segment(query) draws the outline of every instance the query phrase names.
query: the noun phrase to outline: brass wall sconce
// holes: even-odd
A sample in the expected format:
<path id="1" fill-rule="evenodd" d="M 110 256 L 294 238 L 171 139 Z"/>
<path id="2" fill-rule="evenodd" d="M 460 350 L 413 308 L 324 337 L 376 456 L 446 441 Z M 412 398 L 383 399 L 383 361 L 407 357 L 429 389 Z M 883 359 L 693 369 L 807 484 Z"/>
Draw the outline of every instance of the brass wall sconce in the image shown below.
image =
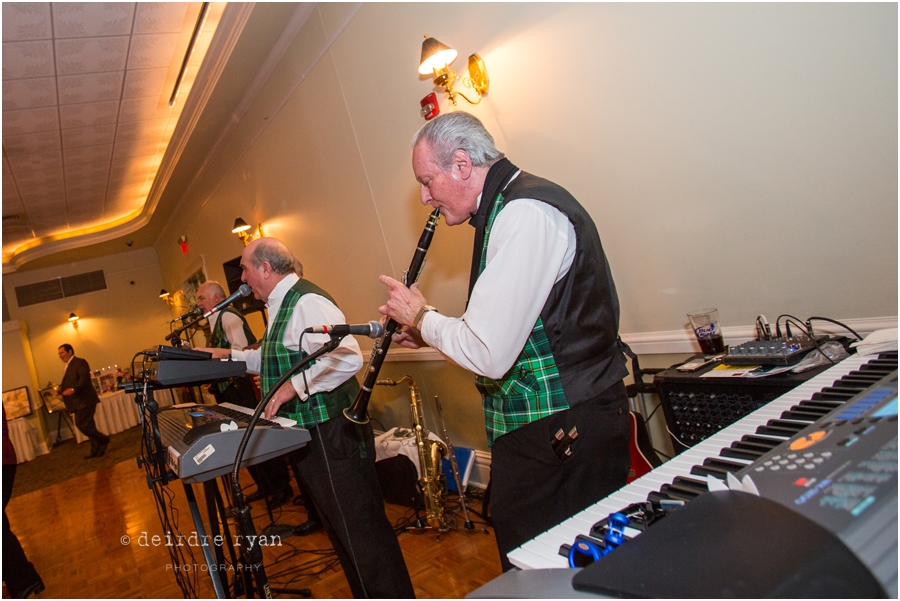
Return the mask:
<path id="1" fill-rule="evenodd" d="M 444 88 L 454 106 L 458 105 L 455 97 L 460 96 L 471 104 L 478 104 L 483 96 L 487 94 L 489 86 L 489 80 L 484 62 L 476 52 L 468 57 L 468 67 L 469 77 L 463 78 L 462 82 L 467 87 L 473 89 L 478 96 L 477 100 L 472 100 L 460 91 L 455 91 L 453 87 L 458 75 L 448 66 L 457 58 L 457 51 L 426 35 L 422 47 L 420 66 L 418 70 L 420 74 L 425 75 L 433 74 L 435 86 Z"/>
<path id="2" fill-rule="evenodd" d="M 78 328 L 78 324 L 79 316 L 73 312 L 69 314 L 68 321 L 72 324 L 73 328 L 77 330 Z"/>
<path id="3" fill-rule="evenodd" d="M 164 301 L 167 305 L 171 305 L 173 301 L 169 292 L 165 289 L 161 289 L 160 293 L 159 294 L 159 298 L 163 299 Z"/>
<path id="4" fill-rule="evenodd" d="M 252 241 L 264 236 L 262 223 L 258 225 L 256 234 L 250 234 L 249 231 L 252 227 L 240 217 L 236 217 L 232 231 L 232 232 L 238 235 L 244 246 L 246 246 Z"/>

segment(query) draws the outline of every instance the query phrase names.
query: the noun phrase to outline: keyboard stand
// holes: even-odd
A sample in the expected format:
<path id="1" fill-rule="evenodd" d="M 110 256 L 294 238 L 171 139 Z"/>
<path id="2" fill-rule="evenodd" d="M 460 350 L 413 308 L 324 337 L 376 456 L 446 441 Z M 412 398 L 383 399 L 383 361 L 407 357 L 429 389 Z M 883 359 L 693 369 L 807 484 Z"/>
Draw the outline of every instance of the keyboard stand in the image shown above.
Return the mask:
<path id="1" fill-rule="evenodd" d="M 227 583 L 223 583 L 217 568 L 225 563 L 221 548 L 218 544 L 214 553 L 209 541 L 194 492 L 192 484 L 183 482 L 183 486 L 199 540 L 211 581 L 217 598 L 221 599 L 228 598 L 226 587 Z M 208 515 L 210 522 L 210 529 L 213 534 L 212 541 L 219 534 L 218 527 L 218 515 L 216 511 L 216 504 L 214 498 L 221 502 L 221 498 L 214 479 L 204 483 L 204 489 L 206 498 Z M 233 546 L 226 528 L 226 537 L 229 547 Z M 237 574 L 234 587 L 237 588 Z"/>

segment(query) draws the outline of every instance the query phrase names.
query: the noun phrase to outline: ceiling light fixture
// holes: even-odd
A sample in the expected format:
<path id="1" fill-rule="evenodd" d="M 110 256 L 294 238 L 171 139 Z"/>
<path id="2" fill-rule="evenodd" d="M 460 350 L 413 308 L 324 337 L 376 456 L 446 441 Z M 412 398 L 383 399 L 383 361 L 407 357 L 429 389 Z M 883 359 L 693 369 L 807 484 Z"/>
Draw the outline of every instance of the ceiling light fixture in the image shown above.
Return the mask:
<path id="1" fill-rule="evenodd" d="M 433 74 L 435 86 L 444 88 L 451 102 L 456 106 L 456 96 L 460 96 L 472 105 L 480 103 L 483 96 L 487 94 L 489 86 L 489 80 L 484 62 L 476 52 L 468 57 L 468 67 L 469 77 L 463 78 L 463 84 L 467 87 L 472 88 L 478 96 L 477 100 L 472 100 L 462 93 L 453 89 L 457 76 L 456 72 L 448 67 L 457 58 L 457 51 L 426 35 L 422 47 L 420 66 L 418 70 L 420 74 L 425 75 Z"/>

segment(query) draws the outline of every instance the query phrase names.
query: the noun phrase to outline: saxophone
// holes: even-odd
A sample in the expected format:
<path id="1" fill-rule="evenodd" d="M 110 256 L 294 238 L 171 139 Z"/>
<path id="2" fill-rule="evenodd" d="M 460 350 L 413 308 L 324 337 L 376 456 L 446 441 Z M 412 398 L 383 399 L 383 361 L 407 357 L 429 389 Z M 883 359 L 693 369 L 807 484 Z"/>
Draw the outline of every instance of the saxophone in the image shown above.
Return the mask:
<path id="1" fill-rule="evenodd" d="M 444 442 L 429 438 L 429 432 L 426 427 L 421 398 L 413 378 L 407 374 L 396 381 L 390 379 L 378 380 L 376 384 L 394 386 L 407 381 L 410 393 L 410 406 L 418 453 L 421 475 L 419 482 L 425 504 L 426 518 L 429 526 L 442 532 L 449 530 L 444 514 L 444 506 L 448 495 L 447 483 L 441 467 L 441 461 L 444 456 L 448 456 L 448 447 Z"/>

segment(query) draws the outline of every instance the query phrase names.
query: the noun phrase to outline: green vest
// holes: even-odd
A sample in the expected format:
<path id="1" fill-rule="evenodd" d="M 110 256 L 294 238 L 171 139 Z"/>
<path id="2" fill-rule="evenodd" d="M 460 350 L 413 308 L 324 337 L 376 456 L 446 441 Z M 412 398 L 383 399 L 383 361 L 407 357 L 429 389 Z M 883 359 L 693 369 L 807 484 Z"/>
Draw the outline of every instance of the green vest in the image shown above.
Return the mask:
<path id="1" fill-rule="evenodd" d="M 305 294 L 312 293 L 322 296 L 336 305 L 332 297 L 322 289 L 301 278 L 289 289 L 282 300 L 279 310 L 267 329 L 260 348 L 261 358 L 260 388 L 264 398 L 282 375 L 308 355 L 303 349 L 293 350 L 285 347 L 283 341 L 285 330 L 298 300 Z M 342 414 L 342 410 L 352 404 L 359 390 L 359 385 L 355 377 L 352 377 L 332 391 L 312 395 L 303 403 L 296 395 L 290 400 L 279 407 L 277 414 L 282 417 L 295 420 L 299 426 L 309 429 Z M 291 382 L 286 382 L 285 386 L 290 386 Z M 314 362 L 304 368 L 308 369 Z"/>
<path id="2" fill-rule="evenodd" d="M 483 376 L 476 376 L 476 387 L 482 395 L 488 441 L 490 447 L 499 436 L 532 422 L 569 408 L 549 341 L 544 331 L 543 320 L 539 317 L 517 360 L 503 378 L 494 380 Z M 502 195 L 498 195 L 486 223 L 478 276 L 484 271 L 491 228 L 494 220 L 504 206 Z"/>
<path id="3" fill-rule="evenodd" d="M 231 348 L 231 343 L 224 334 L 223 320 L 222 318 L 225 312 L 236 315 L 241 319 L 243 326 L 243 330 L 249 345 L 257 341 L 248 324 L 244 316 L 238 311 L 231 307 L 227 307 L 220 312 L 215 326 L 212 330 L 208 344 L 212 348 Z M 231 384 L 232 379 L 216 382 L 217 389 L 221 392 L 225 391 Z"/>
<path id="4" fill-rule="evenodd" d="M 224 333 L 223 322 L 222 318 L 225 313 L 230 313 L 236 315 L 242 321 L 244 333 L 247 339 L 248 344 L 252 344 L 257 341 L 248 324 L 245 317 L 238 311 L 230 307 L 226 307 L 221 312 L 211 333 L 209 344 L 210 348 L 231 348 L 231 342 L 226 337 Z"/>

